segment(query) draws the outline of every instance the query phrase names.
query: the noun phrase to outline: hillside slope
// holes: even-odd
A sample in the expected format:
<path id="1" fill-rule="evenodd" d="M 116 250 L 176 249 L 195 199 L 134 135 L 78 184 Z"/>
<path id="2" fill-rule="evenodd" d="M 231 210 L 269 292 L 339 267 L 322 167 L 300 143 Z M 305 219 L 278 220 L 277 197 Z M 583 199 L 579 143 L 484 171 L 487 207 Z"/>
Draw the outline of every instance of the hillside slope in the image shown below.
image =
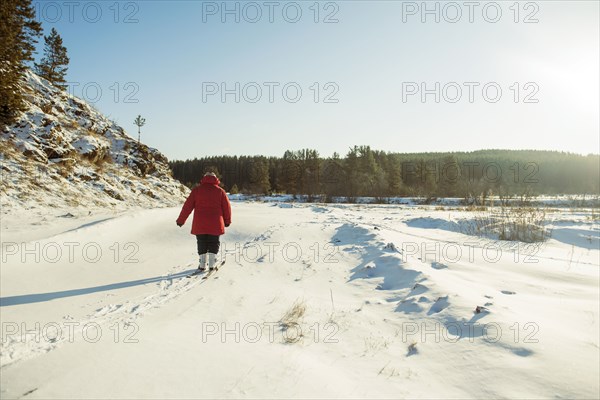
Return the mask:
<path id="1" fill-rule="evenodd" d="M 157 150 L 140 143 L 127 135 L 125 130 L 96 110 L 84 101 L 57 88 L 29 70 L 24 85 L 27 109 L 13 126 L 4 127 L 0 133 L 0 153 L 2 178 L 0 183 L 1 203 L 3 210 L 14 209 L 26 209 L 50 206 L 59 208 L 88 207 L 93 206 L 117 208 L 135 206 L 149 207 L 179 204 L 188 190 L 172 178 L 166 157 Z"/>

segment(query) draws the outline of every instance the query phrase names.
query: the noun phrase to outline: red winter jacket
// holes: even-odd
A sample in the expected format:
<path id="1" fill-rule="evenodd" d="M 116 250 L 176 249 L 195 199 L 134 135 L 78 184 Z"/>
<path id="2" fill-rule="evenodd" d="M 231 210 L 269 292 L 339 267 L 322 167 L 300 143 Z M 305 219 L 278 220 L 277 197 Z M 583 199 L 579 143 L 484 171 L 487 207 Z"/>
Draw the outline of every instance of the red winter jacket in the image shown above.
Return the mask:
<path id="1" fill-rule="evenodd" d="M 194 211 L 193 221 L 191 233 L 195 235 L 204 234 L 208 234 L 217 236 L 225 234 L 224 226 L 231 224 L 231 208 L 230 203 L 225 191 L 217 185 L 221 182 L 215 177 L 211 175 L 202 177 L 201 184 L 194 188 L 183 205 L 181 212 L 177 220 L 177 225 L 183 225 L 193 209 Z"/>

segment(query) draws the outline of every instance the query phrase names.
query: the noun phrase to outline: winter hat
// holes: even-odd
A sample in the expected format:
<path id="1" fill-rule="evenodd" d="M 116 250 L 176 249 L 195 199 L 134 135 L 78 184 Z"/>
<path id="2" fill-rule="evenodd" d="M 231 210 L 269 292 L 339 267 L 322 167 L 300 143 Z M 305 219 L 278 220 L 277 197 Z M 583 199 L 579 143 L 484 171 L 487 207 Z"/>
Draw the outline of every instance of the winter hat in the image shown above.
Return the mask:
<path id="1" fill-rule="evenodd" d="M 203 175 L 206 177 L 207 176 L 211 176 L 216 177 L 216 174 L 212 172 L 207 172 Z"/>

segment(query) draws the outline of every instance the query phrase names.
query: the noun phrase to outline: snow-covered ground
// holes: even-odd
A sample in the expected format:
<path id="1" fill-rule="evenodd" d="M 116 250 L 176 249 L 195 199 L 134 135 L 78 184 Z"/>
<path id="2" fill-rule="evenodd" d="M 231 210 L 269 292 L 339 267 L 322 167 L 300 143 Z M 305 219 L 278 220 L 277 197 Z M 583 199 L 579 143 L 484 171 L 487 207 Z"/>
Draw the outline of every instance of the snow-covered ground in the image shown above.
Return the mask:
<path id="1" fill-rule="evenodd" d="M 415 197 L 356 197 L 349 199 L 343 196 L 334 196 L 330 198 L 330 203 L 373 204 L 424 205 L 455 206 L 464 206 L 465 204 L 483 204 L 487 206 L 499 206 L 502 202 L 513 205 L 525 201 L 532 206 L 557 207 L 600 207 L 600 196 L 595 194 L 590 195 L 547 195 L 533 196 L 522 199 L 518 196 L 511 196 L 502 200 L 499 196 L 489 196 L 484 199 L 480 198 L 473 198 L 469 199 L 461 198 L 437 198 Z M 278 194 L 268 195 L 254 195 L 237 193 L 229 195 L 231 200 L 238 201 L 253 201 L 277 203 L 283 202 L 288 203 L 309 203 L 317 201 L 326 196 L 322 195 L 314 195 L 311 200 L 307 195 Z"/>
<path id="2" fill-rule="evenodd" d="M 599 305 L 600 229 L 588 212 L 564 209 L 549 214 L 552 237 L 542 245 L 494 241 L 466 235 L 461 228 L 474 216 L 474 212 L 399 205 L 335 205 L 245 202 L 233 202 L 233 223 L 221 240 L 225 266 L 209 280 L 184 278 L 196 266 L 195 239 L 189 233 L 190 221 L 183 229 L 175 226 L 178 208 L 64 214 L 60 209 L 42 219 L 37 214 L 22 212 L 2 216 L 1 320 L 2 332 L 0 394 L 1 398 L 282 398 L 378 397 L 393 398 L 599 398 Z"/>

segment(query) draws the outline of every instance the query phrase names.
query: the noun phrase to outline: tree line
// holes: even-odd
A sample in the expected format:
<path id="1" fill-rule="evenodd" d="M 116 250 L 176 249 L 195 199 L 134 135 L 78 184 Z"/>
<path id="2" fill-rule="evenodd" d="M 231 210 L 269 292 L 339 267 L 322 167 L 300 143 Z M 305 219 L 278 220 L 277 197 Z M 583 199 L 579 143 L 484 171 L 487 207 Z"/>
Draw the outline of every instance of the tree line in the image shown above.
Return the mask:
<path id="1" fill-rule="evenodd" d="M 360 196 L 382 197 L 399 196 L 478 198 L 483 195 L 598 194 L 600 190 L 600 157 L 596 155 L 585 156 L 566 152 L 525 150 L 485 150 L 470 152 L 432 153 L 392 153 L 372 149 L 368 146 L 353 146 L 343 158 L 336 153 L 326 158 L 320 156 L 316 149 L 287 150 L 282 157 L 248 156 L 214 156 L 169 162 L 174 177 L 189 187 L 195 186 L 205 172 L 215 172 L 221 180 L 225 189 L 232 193 L 262 194 L 279 193 L 306 195 L 323 200 L 332 197 L 343 196 L 351 199 Z"/>

